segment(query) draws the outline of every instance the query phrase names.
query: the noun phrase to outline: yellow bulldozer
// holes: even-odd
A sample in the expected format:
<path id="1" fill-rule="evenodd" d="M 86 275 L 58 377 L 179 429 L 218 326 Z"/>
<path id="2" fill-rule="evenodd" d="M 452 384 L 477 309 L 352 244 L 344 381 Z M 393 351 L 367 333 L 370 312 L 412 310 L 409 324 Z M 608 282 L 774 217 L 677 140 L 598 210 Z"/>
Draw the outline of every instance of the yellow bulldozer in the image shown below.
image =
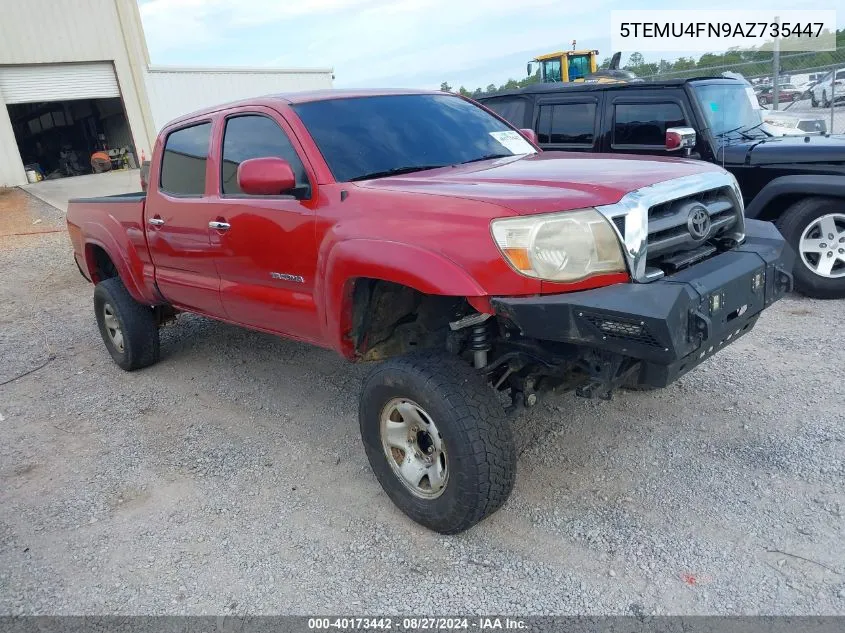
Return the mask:
<path id="1" fill-rule="evenodd" d="M 575 50 L 576 43 L 573 39 L 572 45 L 573 49 L 569 51 L 561 51 L 540 55 L 529 61 L 526 69 L 529 77 L 535 74 L 537 69 L 535 65 L 539 65 L 540 81 L 546 83 L 569 82 L 610 83 L 631 81 L 638 78 L 632 72 L 619 69 L 621 53 L 614 53 L 608 68 L 599 70 L 597 62 L 598 50 Z"/>

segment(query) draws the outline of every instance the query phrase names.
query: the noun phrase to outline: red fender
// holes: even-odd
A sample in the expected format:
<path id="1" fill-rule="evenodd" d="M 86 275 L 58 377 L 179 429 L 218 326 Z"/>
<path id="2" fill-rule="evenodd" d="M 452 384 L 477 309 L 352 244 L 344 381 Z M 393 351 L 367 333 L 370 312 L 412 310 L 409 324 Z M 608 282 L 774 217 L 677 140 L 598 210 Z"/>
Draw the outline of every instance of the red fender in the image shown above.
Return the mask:
<path id="1" fill-rule="evenodd" d="M 465 297 L 481 297 L 487 295 L 482 287 L 462 268 L 454 262 L 439 254 L 410 244 L 366 239 L 352 239 L 338 243 L 320 265 L 315 294 L 323 299 L 317 303 L 322 307 L 322 321 L 324 325 L 324 336 L 328 344 L 348 359 L 354 356 L 351 342 L 346 336 L 351 327 L 352 305 L 352 291 L 355 279 L 363 277 L 383 280 L 407 286 L 426 294 Z"/>
<path id="2" fill-rule="evenodd" d="M 128 244 L 121 246 L 106 228 L 98 224 L 88 223 L 83 228 L 85 239 L 84 259 L 88 270 L 89 277 L 94 284 L 99 281 L 95 276 L 96 264 L 94 253 L 94 245 L 102 248 L 110 258 L 118 272 L 120 278 L 130 294 L 138 302 L 152 305 L 161 301 L 155 289 L 154 282 L 154 274 L 150 264 L 142 260 L 130 239 Z M 125 236 L 125 231 L 118 234 Z"/>

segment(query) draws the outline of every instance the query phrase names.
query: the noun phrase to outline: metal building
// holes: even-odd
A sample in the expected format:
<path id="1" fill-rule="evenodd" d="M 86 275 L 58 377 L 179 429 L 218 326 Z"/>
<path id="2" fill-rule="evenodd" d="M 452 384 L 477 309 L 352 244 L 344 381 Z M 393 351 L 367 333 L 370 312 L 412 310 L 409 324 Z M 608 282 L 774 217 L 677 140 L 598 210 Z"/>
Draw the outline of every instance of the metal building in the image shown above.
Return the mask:
<path id="1" fill-rule="evenodd" d="M 75 0 L 69 3 L 52 0 L 0 0 L 0 187 L 23 184 L 33 177 L 63 177 L 105 169 L 138 166 L 142 152 L 149 157 L 158 128 L 174 117 L 216 103 L 276 92 L 329 88 L 333 80 L 332 69 L 280 69 L 172 68 L 151 66 L 136 0 Z"/>

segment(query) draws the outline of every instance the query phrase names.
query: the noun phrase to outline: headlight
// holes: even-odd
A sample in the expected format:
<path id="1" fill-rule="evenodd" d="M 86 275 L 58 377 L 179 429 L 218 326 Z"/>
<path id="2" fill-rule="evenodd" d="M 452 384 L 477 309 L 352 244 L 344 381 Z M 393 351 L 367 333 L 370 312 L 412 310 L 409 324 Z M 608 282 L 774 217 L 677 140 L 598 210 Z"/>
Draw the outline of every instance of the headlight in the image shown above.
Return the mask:
<path id="1" fill-rule="evenodd" d="M 552 281 L 573 282 L 598 273 L 625 272 L 625 266 L 621 245 L 607 219 L 592 208 L 566 212 L 495 220 L 491 224 L 493 238 L 511 265 L 519 272 L 528 276 Z"/>

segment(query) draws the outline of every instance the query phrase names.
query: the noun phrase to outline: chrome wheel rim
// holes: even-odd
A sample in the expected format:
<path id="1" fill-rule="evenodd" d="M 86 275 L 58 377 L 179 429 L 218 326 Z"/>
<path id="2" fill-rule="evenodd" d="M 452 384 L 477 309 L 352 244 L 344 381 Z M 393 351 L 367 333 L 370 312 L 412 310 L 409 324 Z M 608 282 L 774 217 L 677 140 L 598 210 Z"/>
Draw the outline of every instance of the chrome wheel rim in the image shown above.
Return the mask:
<path id="1" fill-rule="evenodd" d="M 802 261 L 806 267 L 819 276 L 827 278 L 838 278 L 845 277 L 845 213 L 832 213 L 820 217 L 813 221 L 803 232 L 799 241 L 799 250 Z"/>
<path id="2" fill-rule="evenodd" d="M 427 499 L 437 498 L 445 491 L 449 475 L 447 454 L 444 441 L 433 420 L 423 408 L 413 401 L 402 398 L 394 398 L 385 405 L 380 416 L 380 435 L 385 456 L 395 475 L 411 493 L 420 498 Z"/>
<path id="3" fill-rule="evenodd" d="M 109 338 L 115 348 L 122 353 L 124 350 L 124 341 L 122 332 L 119 321 L 113 308 L 108 302 L 103 305 L 103 313 L 104 325 Z"/>

